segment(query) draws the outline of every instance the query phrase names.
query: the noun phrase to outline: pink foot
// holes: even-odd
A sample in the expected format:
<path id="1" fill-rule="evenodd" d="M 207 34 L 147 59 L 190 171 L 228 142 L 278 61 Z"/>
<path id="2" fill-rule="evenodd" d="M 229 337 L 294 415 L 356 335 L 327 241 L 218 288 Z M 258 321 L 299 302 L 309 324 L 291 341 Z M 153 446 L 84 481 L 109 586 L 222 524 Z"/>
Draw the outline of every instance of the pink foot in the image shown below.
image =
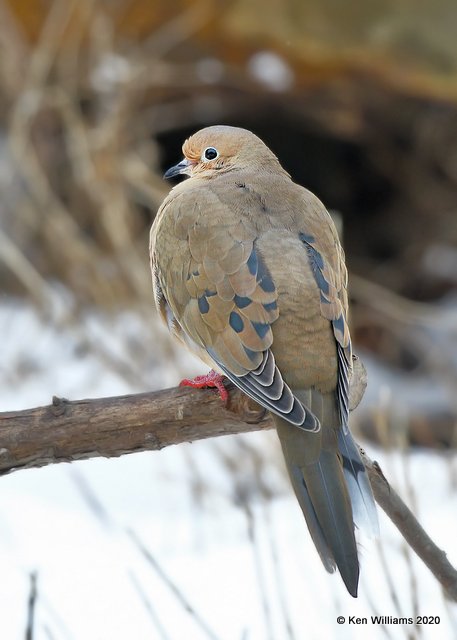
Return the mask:
<path id="1" fill-rule="evenodd" d="M 212 370 L 206 375 L 201 375 L 191 379 L 185 379 L 181 381 L 179 386 L 189 386 L 195 388 L 201 388 L 212 387 L 217 388 L 220 397 L 223 403 L 226 405 L 229 395 L 223 383 L 223 376 Z"/>

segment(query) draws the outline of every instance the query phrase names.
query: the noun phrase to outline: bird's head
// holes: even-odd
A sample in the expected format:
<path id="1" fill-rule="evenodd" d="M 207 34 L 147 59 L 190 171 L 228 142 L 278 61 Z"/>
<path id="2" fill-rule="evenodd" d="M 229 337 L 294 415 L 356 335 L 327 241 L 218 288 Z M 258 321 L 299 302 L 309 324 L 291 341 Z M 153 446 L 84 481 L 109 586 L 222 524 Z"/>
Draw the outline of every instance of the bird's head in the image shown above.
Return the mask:
<path id="1" fill-rule="evenodd" d="M 259 167 L 271 165 L 279 166 L 277 158 L 256 135 L 245 129 L 220 125 L 205 128 L 197 132 L 185 141 L 182 148 L 184 156 L 183 160 L 166 171 L 163 178 L 170 178 L 182 174 L 191 177 L 197 176 L 207 178 L 211 178 L 221 173 L 249 167 Z"/>

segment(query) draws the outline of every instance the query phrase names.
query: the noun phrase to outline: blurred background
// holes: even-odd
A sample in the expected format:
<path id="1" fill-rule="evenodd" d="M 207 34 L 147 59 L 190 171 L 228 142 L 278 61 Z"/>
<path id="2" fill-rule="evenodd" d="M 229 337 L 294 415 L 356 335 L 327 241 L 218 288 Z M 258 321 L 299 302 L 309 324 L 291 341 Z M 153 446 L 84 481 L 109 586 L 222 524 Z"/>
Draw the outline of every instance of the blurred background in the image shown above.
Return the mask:
<path id="1" fill-rule="evenodd" d="M 313 190 L 333 212 L 340 225 L 350 273 L 351 329 L 357 351 L 368 369 L 368 391 L 352 419 L 353 431 L 452 561 L 456 563 L 457 290 L 457 5 L 450 0 L 384 0 L 361 4 L 291 0 L 0 0 L 0 412 L 49 403 L 53 394 L 73 399 L 143 391 L 177 384 L 182 377 L 201 373 L 204 367 L 173 344 L 154 313 L 148 259 L 148 235 L 151 222 L 170 185 L 162 180 L 164 170 L 181 159 L 181 142 L 194 131 L 209 124 L 228 124 L 250 128 L 272 148 L 295 180 Z M 451 638 L 457 633 L 455 609 L 446 601 L 434 579 L 411 554 L 382 513 L 380 542 L 360 538 L 363 575 L 358 602 L 347 596 L 338 578 L 325 575 L 287 483 L 274 432 L 231 437 L 113 460 L 96 460 L 16 473 L 0 479 L 0 638 L 102 639 L 109 638 L 265 640 L 366 637 L 366 629 L 336 625 L 336 615 L 440 615 L 440 628 L 370 626 L 370 638 Z"/>

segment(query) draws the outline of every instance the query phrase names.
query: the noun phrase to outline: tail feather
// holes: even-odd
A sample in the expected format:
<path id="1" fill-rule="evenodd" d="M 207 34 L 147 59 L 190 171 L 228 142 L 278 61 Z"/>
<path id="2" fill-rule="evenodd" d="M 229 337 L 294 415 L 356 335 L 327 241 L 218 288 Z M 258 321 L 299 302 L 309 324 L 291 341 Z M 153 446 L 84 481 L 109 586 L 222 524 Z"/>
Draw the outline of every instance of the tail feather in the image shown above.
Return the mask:
<path id="1" fill-rule="evenodd" d="M 359 452 L 359 450 L 349 431 L 344 432 L 341 429 L 338 435 L 338 446 L 343 459 L 343 469 L 346 482 L 351 500 L 355 524 L 373 538 L 379 536 L 379 526 L 376 507 L 369 479 Z"/>
<path id="2" fill-rule="evenodd" d="M 321 529 L 322 535 L 333 557 L 334 561 L 349 592 L 353 597 L 357 597 L 357 591 L 359 575 L 359 564 L 350 501 L 341 466 L 336 455 L 326 451 L 322 451 L 317 462 L 302 467 L 304 484 Z"/>
<path id="3" fill-rule="evenodd" d="M 318 461 L 303 468 L 304 481 L 312 503 L 322 528 L 324 536 L 331 550 L 338 569 L 349 592 L 356 598 L 359 575 L 359 567 L 357 549 L 350 501 L 340 464 L 335 454 L 326 451 L 322 451 Z"/>
<path id="4" fill-rule="evenodd" d="M 301 469 L 297 466 L 292 466 L 289 471 L 293 487 L 297 498 L 306 520 L 309 531 L 322 562 L 326 570 L 330 573 L 334 573 L 336 569 L 336 564 L 333 555 L 330 550 L 326 540 L 306 487 Z"/>
<path id="5" fill-rule="evenodd" d="M 296 495 L 305 517 L 313 541 L 326 569 L 331 573 L 337 567 L 349 592 L 353 597 L 357 596 L 359 568 L 351 505 L 341 463 L 338 458 L 336 450 L 321 449 L 318 439 L 320 434 L 302 432 L 281 420 L 277 422 L 278 431 L 288 469 Z M 309 454 L 317 449 L 317 454 Z"/>
<path id="6" fill-rule="evenodd" d="M 304 515 L 315 546 L 327 571 L 334 572 L 337 567 L 350 594 L 356 598 L 359 578 L 359 563 L 354 529 L 355 525 L 366 530 L 373 536 L 377 535 L 378 525 L 376 509 L 368 477 L 357 447 L 348 429 L 343 428 L 335 393 L 321 394 L 315 389 L 293 391 L 301 402 L 314 413 L 322 425 L 319 432 L 306 432 L 295 427 L 281 418 L 274 416 L 286 463 L 294 490 Z"/>

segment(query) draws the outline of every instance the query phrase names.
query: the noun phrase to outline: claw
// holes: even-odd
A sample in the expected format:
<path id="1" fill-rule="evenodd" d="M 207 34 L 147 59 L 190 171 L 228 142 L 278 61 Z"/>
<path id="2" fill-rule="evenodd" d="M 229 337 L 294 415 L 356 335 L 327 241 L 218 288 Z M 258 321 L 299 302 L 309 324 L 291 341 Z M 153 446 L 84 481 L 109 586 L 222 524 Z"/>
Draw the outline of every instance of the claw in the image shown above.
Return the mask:
<path id="1" fill-rule="evenodd" d="M 207 374 L 198 376 L 192 379 L 183 379 L 178 386 L 189 386 L 195 388 L 201 388 L 212 387 L 217 388 L 220 398 L 224 404 L 227 404 L 229 394 L 223 383 L 223 376 L 219 374 L 216 371 L 212 370 Z"/>

